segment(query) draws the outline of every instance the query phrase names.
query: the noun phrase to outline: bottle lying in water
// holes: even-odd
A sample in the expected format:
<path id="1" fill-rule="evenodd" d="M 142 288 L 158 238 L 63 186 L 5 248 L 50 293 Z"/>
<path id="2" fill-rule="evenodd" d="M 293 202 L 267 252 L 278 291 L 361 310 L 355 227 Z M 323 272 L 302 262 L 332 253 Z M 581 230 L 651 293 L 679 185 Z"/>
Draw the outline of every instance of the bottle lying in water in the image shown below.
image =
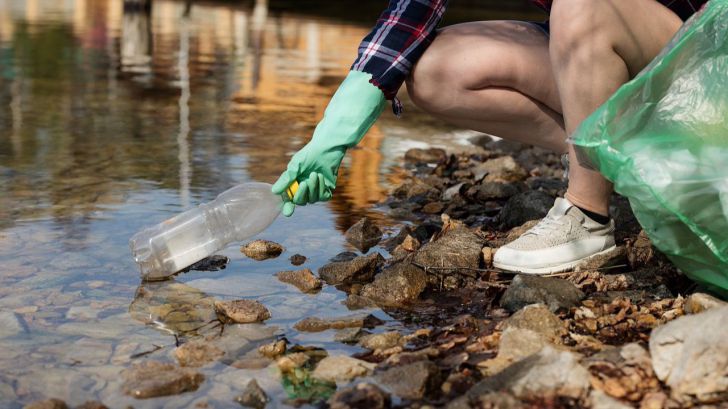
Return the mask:
<path id="1" fill-rule="evenodd" d="M 273 195 L 270 184 L 253 182 L 238 185 L 222 193 L 214 200 L 180 214 L 153 227 L 147 228 L 134 235 L 129 242 L 133 257 L 140 267 L 142 278 L 147 281 L 162 280 L 226 247 L 230 243 L 244 240 L 264 230 L 277 218 L 286 195 L 291 199 L 298 186 L 296 182 L 281 196 Z"/>

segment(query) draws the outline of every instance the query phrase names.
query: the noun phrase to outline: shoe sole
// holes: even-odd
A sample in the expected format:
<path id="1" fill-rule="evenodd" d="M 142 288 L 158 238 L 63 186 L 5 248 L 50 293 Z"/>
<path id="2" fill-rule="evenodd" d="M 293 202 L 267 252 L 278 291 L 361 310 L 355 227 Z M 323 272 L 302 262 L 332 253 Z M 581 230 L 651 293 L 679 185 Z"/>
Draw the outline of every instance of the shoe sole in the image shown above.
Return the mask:
<path id="1" fill-rule="evenodd" d="M 542 275 L 558 273 L 569 271 L 581 263 L 610 252 L 616 249 L 616 245 L 602 251 L 581 259 L 563 264 L 554 266 L 539 268 L 531 268 L 512 266 L 500 263 L 494 263 L 493 267 L 506 271 L 511 272 L 535 275 Z"/>

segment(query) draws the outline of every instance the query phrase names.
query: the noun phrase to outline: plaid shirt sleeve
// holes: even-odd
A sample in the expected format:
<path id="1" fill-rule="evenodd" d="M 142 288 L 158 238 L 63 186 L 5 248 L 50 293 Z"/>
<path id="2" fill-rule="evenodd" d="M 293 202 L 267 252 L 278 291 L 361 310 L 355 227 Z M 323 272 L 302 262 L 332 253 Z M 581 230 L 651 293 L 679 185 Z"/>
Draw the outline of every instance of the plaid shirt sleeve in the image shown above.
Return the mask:
<path id="1" fill-rule="evenodd" d="M 434 39 L 436 27 L 441 20 L 448 0 L 390 0 L 388 7 L 379 18 L 375 27 L 362 41 L 358 50 L 358 56 L 350 69 L 367 73 L 373 76 L 371 82 L 382 90 L 387 99 L 393 99 L 414 65 Z"/>

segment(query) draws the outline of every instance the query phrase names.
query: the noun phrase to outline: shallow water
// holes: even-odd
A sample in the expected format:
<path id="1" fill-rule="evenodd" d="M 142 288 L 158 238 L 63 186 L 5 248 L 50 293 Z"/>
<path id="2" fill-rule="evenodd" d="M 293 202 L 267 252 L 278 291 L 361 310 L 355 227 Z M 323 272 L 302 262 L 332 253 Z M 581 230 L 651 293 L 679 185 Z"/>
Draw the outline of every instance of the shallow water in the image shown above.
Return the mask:
<path id="1" fill-rule="evenodd" d="M 304 294 L 272 277 L 275 272 L 292 268 L 287 258 L 297 252 L 309 258 L 304 266 L 314 270 L 346 247 L 342 232 L 364 215 L 375 217 L 384 227 L 394 225 L 370 207 L 382 199 L 404 150 L 420 144 L 451 145 L 463 144 L 471 133 L 450 129 L 413 111 L 397 121 L 389 112 L 346 159 L 334 201 L 298 209 L 293 218 L 280 218 L 260 237 L 280 242 L 287 250 L 280 258 L 259 262 L 243 257 L 236 245 L 222 252 L 232 259 L 225 271 L 186 273 L 169 282 L 142 286 L 126 245 L 129 237 L 142 227 L 162 221 L 238 183 L 252 180 L 272 182 L 285 166 L 288 157 L 305 143 L 333 90 L 346 73 L 367 25 L 268 4 L 264 1 L 241 3 L 196 3 L 187 10 L 183 2 L 155 0 L 151 13 L 125 12 L 121 0 L 0 0 L 0 398 L 1 406 L 16 407 L 36 399 L 55 397 L 74 405 L 95 398 L 113 407 L 177 407 L 206 402 L 212 407 L 226 407 L 252 377 L 278 402 L 287 396 L 282 382 L 268 370 L 237 369 L 222 362 L 202 369 L 208 380 L 194 393 L 140 401 L 122 394 L 120 372 L 132 363 L 147 359 L 172 361 L 176 341 L 194 338 L 210 317 L 199 301 L 211 298 L 256 298 L 269 308 L 273 318 L 264 325 L 241 328 L 248 350 L 273 336 L 285 335 L 291 343 L 326 348 L 329 353 L 353 353 L 359 349 L 333 342 L 333 333 L 301 334 L 291 327 L 304 316 L 339 316 L 351 313 L 340 303 L 346 296 L 330 286 L 314 296 Z M 392 328 L 400 325 L 380 310 L 372 310 Z"/>

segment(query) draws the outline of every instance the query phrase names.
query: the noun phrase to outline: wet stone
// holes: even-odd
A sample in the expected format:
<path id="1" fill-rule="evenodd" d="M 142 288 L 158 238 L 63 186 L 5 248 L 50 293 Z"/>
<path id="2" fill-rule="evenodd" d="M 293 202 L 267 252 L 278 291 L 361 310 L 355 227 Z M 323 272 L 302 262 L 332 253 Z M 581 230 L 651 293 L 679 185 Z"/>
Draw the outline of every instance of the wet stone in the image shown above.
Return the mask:
<path id="1" fill-rule="evenodd" d="M 373 253 L 368 255 L 355 258 L 347 261 L 336 261 L 322 266 L 318 271 L 319 276 L 328 284 L 333 285 L 349 284 L 370 282 L 374 277 L 378 269 L 384 262 L 384 258 L 378 253 Z"/>
<path id="2" fill-rule="evenodd" d="M 53 399 L 49 399 L 40 401 L 36 401 L 23 406 L 23 409 L 70 409 L 65 402 L 59 399 L 51 398 Z"/>
<path id="3" fill-rule="evenodd" d="M 218 271 L 226 268 L 226 267 L 229 262 L 229 258 L 225 256 L 221 255 L 213 255 L 201 260 L 182 270 L 182 272 L 195 271 Z"/>
<path id="4" fill-rule="evenodd" d="M 579 302 L 585 297 L 585 294 L 570 282 L 562 279 L 550 277 L 530 276 L 521 274 L 515 276 L 512 282 L 501 298 L 500 305 L 510 311 L 514 312 L 528 305 L 540 303 L 546 305 L 548 309 L 554 312 L 560 309 L 566 309 L 577 306 Z"/>
<path id="5" fill-rule="evenodd" d="M 314 275 L 310 269 L 306 268 L 307 269 L 292 271 L 284 271 L 276 273 L 276 277 L 282 282 L 294 285 L 300 290 L 305 293 L 316 292 L 322 288 L 322 281 Z"/>
<path id="6" fill-rule="evenodd" d="M 507 229 L 522 225 L 527 221 L 541 219 L 545 216 L 554 204 L 554 197 L 540 191 L 527 191 L 512 196 L 506 203 L 500 213 L 499 219 L 503 228 Z"/>
<path id="7" fill-rule="evenodd" d="M 429 361 L 420 361 L 414 363 L 393 367 L 381 372 L 375 374 L 375 379 L 381 384 L 391 391 L 395 395 L 407 399 L 421 399 L 428 393 L 435 390 L 439 385 L 439 369 L 435 364 Z"/>
<path id="8" fill-rule="evenodd" d="M 358 328 L 372 328 L 384 324 L 381 320 L 372 315 L 367 315 L 365 316 L 359 316 L 335 318 L 326 318 L 326 319 L 314 317 L 305 318 L 294 325 L 295 329 L 302 332 L 319 332 L 331 329 Z"/>
<path id="9" fill-rule="evenodd" d="M 404 156 L 406 163 L 414 164 L 423 163 L 434 163 L 443 162 L 447 159 L 447 155 L 446 151 L 440 148 L 429 148 L 425 149 L 417 148 L 412 148 L 407 151 Z"/>
<path id="10" fill-rule="evenodd" d="M 390 395 L 377 386 L 369 383 L 359 383 L 359 384 L 343 388 L 337 391 L 328 401 L 330 409 L 387 409 L 391 407 Z"/>
<path id="11" fill-rule="evenodd" d="M 362 337 L 370 333 L 360 328 L 344 328 L 337 331 L 334 337 L 334 341 L 343 343 L 348 344 L 354 344 L 358 342 Z"/>
<path id="12" fill-rule="evenodd" d="M 222 358 L 225 354 L 225 352 L 210 342 L 210 340 L 194 340 L 181 345 L 175 349 L 175 356 L 181 366 L 199 367 Z"/>
<path id="13" fill-rule="evenodd" d="M 256 240 L 241 247 L 241 251 L 249 258 L 260 261 L 277 257 L 285 250 L 280 244 L 266 240 Z"/>
<path id="14" fill-rule="evenodd" d="M 287 348 L 287 344 L 285 340 L 279 340 L 268 344 L 263 345 L 258 348 L 258 352 L 262 355 L 268 358 L 274 359 L 286 353 Z"/>
<path id="15" fill-rule="evenodd" d="M 244 299 L 245 300 L 223 301 L 215 301 L 214 308 L 220 320 L 225 323 L 238 323 L 242 324 L 260 322 L 267 320 L 271 317 L 270 313 L 267 308 L 257 301 Z"/>
<path id="16" fill-rule="evenodd" d="M 305 263 L 307 259 L 306 257 L 300 254 L 295 254 L 289 258 L 290 263 L 295 266 L 299 266 Z"/>
<path id="17" fill-rule="evenodd" d="M 405 261 L 394 265 L 386 269 L 376 276 L 373 282 L 364 286 L 360 292 L 361 296 L 369 298 L 379 304 L 386 306 L 400 306 L 417 299 L 427 286 L 427 276 L 423 270 Z"/>
<path id="18" fill-rule="evenodd" d="M 372 247 L 379 243 L 382 238 L 382 232 L 369 218 L 364 217 L 348 229 L 345 234 L 345 237 L 347 241 L 359 250 L 365 253 Z"/>
<path id="19" fill-rule="evenodd" d="M 366 297 L 360 295 L 354 294 L 349 294 L 346 300 L 342 303 L 350 310 L 354 310 L 377 307 L 376 302 Z"/>
<path id="20" fill-rule="evenodd" d="M 245 389 L 241 395 L 237 396 L 234 400 L 242 406 L 245 407 L 257 409 L 263 409 L 268 404 L 269 398 L 263 389 L 258 385 L 257 381 L 253 379 L 254 380 L 249 381 Z"/>
<path id="21" fill-rule="evenodd" d="M 371 350 L 379 350 L 391 348 L 400 345 L 402 340 L 402 336 L 399 332 L 393 331 L 367 335 L 361 338 L 358 345 Z"/>
<path id="22" fill-rule="evenodd" d="M 199 386 L 204 380 L 204 376 L 197 372 L 191 370 L 178 367 L 172 364 L 155 361 L 146 361 L 142 363 L 134 365 L 123 372 L 123 378 L 124 380 L 123 389 L 126 394 L 140 399 L 180 394 L 184 392 L 197 390 Z"/>
<path id="23" fill-rule="evenodd" d="M 343 355 L 327 356 L 318 363 L 313 373 L 313 377 L 320 380 L 331 382 L 347 382 L 356 378 L 369 375 L 373 370 L 376 365 L 365 361 Z"/>

